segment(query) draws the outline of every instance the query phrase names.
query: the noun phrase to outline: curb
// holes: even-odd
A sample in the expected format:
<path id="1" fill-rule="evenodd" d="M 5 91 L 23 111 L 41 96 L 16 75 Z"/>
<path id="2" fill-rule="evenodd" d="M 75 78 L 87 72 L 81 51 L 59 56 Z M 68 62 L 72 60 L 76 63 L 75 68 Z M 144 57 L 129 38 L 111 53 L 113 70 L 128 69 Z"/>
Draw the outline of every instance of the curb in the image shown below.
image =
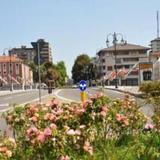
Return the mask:
<path id="1" fill-rule="evenodd" d="M 122 89 L 111 88 L 105 87 L 105 89 L 112 90 L 124 93 L 129 94 L 135 97 L 142 98 L 143 96 L 143 94 L 141 93 L 135 93 L 127 91 L 121 90 Z"/>

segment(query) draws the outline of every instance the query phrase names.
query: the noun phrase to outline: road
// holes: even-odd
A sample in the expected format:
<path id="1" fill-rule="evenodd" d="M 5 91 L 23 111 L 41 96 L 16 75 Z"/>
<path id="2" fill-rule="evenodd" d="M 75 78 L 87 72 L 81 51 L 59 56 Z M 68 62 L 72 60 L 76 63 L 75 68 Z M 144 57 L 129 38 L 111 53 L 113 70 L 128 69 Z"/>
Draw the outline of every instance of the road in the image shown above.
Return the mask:
<path id="1" fill-rule="evenodd" d="M 14 104 L 22 104 L 30 102 L 37 99 L 39 95 L 39 91 L 37 90 L 29 90 L 29 91 L 17 93 L 15 93 L 7 95 L 0 96 L 0 111 L 6 109 L 10 106 Z M 42 90 L 41 94 L 42 96 L 42 97 L 46 95 L 48 95 L 48 91 L 46 90 Z"/>
<path id="2" fill-rule="evenodd" d="M 70 100 L 76 101 L 80 101 L 80 90 L 78 89 L 63 89 L 58 92 L 58 96 L 63 97 Z M 108 96 L 112 99 L 121 98 L 119 99 L 124 98 L 124 94 L 120 92 L 111 90 L 104 89 L 104 91 L 103 89 L 104 94 Z M 102 90 L 99 90 L 95 88 L 96 89 L 88 89 L 86 90 L 87 94 L 88 95 L 90 96 L 94 94 L 99 92 L 100 91 Z"/>

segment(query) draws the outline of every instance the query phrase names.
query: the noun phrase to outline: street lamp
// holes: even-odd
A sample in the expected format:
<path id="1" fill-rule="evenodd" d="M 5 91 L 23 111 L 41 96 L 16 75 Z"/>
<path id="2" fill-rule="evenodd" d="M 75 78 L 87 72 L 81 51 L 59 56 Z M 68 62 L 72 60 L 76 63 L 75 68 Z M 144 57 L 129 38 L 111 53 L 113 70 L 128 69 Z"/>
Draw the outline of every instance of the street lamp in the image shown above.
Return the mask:
<path id="1" fill-rule="evenodd" d="M 38 61 L 38 72 L 39 86 L 39 102 L 41 105 L 41 79 L 40 66 L 40 46 L 38 45 L 40 45 L 38 41 L 37 43 L 37 47 Z"/>
<path id="2" fill-rule="evenodd" d="M 117 63 L 116 65 L 117 61 L 117 50 L 116 46 L 117 48 L 118 38 L 117 40 L 118 36 L 121 36 L 121 44 L 125 44 L 124 43 L 123 35 L 120 33 L 115 33 L 115 31 L 112 35 L 111 33 L 107 35 L 107 37 L 106 44 L 108 48 L 109 46 L 109 39 L 107 39 L 111 36 L 113 39 L 112 44 L 113 42 L 114 50 L 114 57 L 115 63 L 114 67 L 116 75 L 115 82 L 115 88 L 118 88 L 118 81 L 117 72 L 118 74 L 117 67 Z"/>
<path id="3" fill-rule="evenodd" d="M 10 80 L 10 91 L 13 91 L 13 87 L 12 76 L 12 71 L 13 73 L 12 68 L 12 59 L 10 51 L 9 53 L 10 49 L 11 48 L 4 48 L 3 53 L 3 55 L 5 55 L 5 51 L 8 50 L 9 60 L 9 72 L 10 78 L 9 76 Z"/>
<path id="4" fill-rule="evenodd" d="M 10 70 L 9 69 L 10 77 L 10 91 L 13 91 L 13 87 L 12 78 L 12 71 L 13 73 L 12 68 L 12 60 L 11 62 L 12 58 L 11 53 L 9 53 L 10 61 L 10 68 L 9 66 Z"/>

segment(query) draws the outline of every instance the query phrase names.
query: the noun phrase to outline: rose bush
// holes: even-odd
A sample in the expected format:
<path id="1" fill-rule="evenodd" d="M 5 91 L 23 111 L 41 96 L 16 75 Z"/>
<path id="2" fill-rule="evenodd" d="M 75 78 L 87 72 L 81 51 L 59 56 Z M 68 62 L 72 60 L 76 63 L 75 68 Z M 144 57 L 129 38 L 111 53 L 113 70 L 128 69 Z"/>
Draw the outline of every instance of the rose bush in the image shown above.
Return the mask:
<path id="1" fill-rule="evenodd" d="M 28 104 L 24 107 L 15 107 L 13 111 L 7 112 L 5 116 L 7 122 L 13 129 L 14 136 L 16 144 L 13 147 L 4 141 L 1 142 L 2 152 L 0 147 L 0 159 L 29 160 L 29 159 L 36 160 L 48 160 L 53 159 L 57 160 L 98 159 L 96 160 L 105 159 L 124 159 L 125 156 L 128 159 L 134 159 L 142 158 L 148 154 L 148 145 L 149 141 L 153 145 L 150 158 L 158 157 L 158 150 L 157 146 L 160 143 L 155 143 L 155 137 L 159 140 L 159 136 L 155 136 L 158 129 L 155 127 L 157 123 L 151 124 L 146 124 L 147 118 L 139 111 L 139 107 L 127 94 L 123 100 L 111 100 L 103 95 L 102 92 L 94 95 L 86 102 L 82 104 L 72 103 L 71 104 L 63 103 L 62 104 L 55 99 L 52 99 L 49 103 L 41 105 L 36 105 Z M 157 122 L 156 118 L 155 122 Z"/>

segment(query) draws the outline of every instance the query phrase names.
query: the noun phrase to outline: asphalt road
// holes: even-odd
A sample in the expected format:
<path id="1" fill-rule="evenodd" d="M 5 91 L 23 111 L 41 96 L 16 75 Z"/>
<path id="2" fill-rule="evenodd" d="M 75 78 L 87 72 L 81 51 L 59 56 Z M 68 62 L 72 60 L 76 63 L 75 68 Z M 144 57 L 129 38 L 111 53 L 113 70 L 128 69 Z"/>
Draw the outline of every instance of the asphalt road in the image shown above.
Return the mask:
<path id="1" fill-rule="evenodd" d="M 0 96 L 0 110 L 1 110 L 5 109 L 11 105 L 16 104 L 22 104 L 30 102 L 37 99 L 39 96 L 39 91 L 37 90 L 29 90 L 29 91 L 17 93 L 15 93 L 7 95 Z M 42 96 L 42 97 L 48 94 L 48 91 L 46 90 L 42 90 L 41 94 Z"/>
<path id="2" fill-rule="evenodd" d="M 59 93 L 58 91 L 58 95 L 62 97 L 66 98 L 70 100 L 76 101 L 80 101 L 80 95 L 81 91 L 78 89 L 62 89 L 62 91 L 61 89 Z M 113 99 L 122 98 L 124 98 L 124 94 L 117 91 L 109 90 L 104 89 L 103 91 L 105 95 L 106 95 Z M 101 91 L 101 90 L 94 88 L 92 89 L 87 89 L 86 91 L 88 96 L 92 96 L 92 95 Z"/>

